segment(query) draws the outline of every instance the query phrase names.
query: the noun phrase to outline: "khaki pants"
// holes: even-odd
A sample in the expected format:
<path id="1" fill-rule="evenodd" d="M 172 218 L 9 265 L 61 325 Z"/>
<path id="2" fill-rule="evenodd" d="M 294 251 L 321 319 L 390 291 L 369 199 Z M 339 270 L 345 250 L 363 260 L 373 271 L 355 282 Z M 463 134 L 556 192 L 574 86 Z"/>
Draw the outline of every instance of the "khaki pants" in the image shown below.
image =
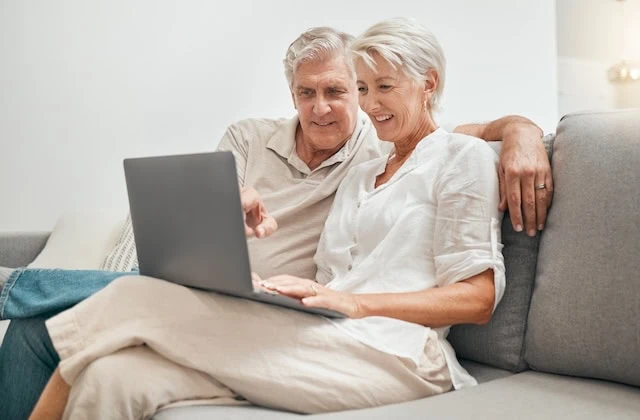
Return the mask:
<path id="1" fill-rule="evenodd" d="M 62 376 L 72 387 L 65 418 L 143 418 L 168 405 L 187 400 L 204 400 L 219 404 L 236 404 L 245 399 L 251 403 L 273 408 L 304 413 L 315 413 L 369 407 L 418 399 L 451 390 L 451 381 L 445 359 L 434 332 L 430 335 L 420 364 L 375 350 L 342 333 L 325 318 L 261 303 L 191 289 L 148 277 L 131 276 L 118 279 L 99 293 L 48 321 L 47 326 L 53 342 L 61 358 L 60 369 Z"/>

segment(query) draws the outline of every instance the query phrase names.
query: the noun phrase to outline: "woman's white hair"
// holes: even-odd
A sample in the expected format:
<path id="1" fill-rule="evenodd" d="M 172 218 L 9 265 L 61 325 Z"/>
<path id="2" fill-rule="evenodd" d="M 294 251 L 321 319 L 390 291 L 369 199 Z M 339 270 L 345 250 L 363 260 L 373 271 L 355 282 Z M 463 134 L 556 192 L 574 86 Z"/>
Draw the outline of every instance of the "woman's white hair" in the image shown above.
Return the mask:
<path id="1" fill-rule="evenodd" d="M 355 81 L 355 69 L 351 54 L 350 44 L 354 37 L 348 34 L 329 27 L 317 27 L 309 29 L 299 36 L 288 48 L 284 59 L 285 75 L 289 84 L 290 89 L 292 89 L 294 80 L 294 74 L 300 64 L 309 61 L 325 59 L 329 57 L 344 57 L 346 63 Z"/>
<path id="2" fill-rule="evenodd" d="M 435 92 L 430 101 L 431 110 L 437 110 L 441 100 L 445 82 L 446 60 L 441 46 L 433 34 L 425 28 L 413 20 L 405 18 L 393 18 L 373 25 L 352 42 L 352 52 L 355 58 L 360 58 L 375 72 L 375 62 L 373 58 L 374 53 L 378 54 L 391 64 L 395 68 L 399 67 L 409 77 L 422 84 L 425 79 L 426 72 L 431 69 L 435 70 L 439 75 L 438 85 Z"/>

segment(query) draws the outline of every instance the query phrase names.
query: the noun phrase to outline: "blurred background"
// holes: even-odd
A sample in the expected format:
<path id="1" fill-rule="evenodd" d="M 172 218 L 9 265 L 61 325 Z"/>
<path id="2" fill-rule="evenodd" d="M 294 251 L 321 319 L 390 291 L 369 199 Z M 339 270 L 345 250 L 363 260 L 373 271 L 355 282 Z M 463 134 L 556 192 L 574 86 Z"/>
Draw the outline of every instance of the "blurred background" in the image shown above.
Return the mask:
<path id="1" fill-rule="evenodd" d="M 277 0 L 273 1 L 237 0 L 222 3 L 204 0 L 0 0 L 0 231 L 51 230 L 61 214 L 72 210 L 98 208 L 105 212 L 126 212 L 127 203 L 121 159 L 126 157 L 213 151 L 228 124 L 246 117 L 291 117 L 294 113 L 281 62 L 288 44 L 308 27 L 328 25 L 357 35 L 377 21 L 396 16 L 412 17 L 432 30 L 443 45 L 448 61 L 443 111 L 436 120 L 451 124 L 490 120 L 509 114 L 521 114 L 533 120 L 547 132 L 553 132 L 561 115 L 581 110 L 640 106 L 640 84 L 637 64 L 640 59 L 640 0 L 447 0 L 370 0 L 366 2 Z"/>
<path id="2" fill-rule="evenodd" d="M 557 15 L 558 79 L 558 116 L 586 109 L 600 109 L 640 107 L 640 0 L 556 0 Z"/>

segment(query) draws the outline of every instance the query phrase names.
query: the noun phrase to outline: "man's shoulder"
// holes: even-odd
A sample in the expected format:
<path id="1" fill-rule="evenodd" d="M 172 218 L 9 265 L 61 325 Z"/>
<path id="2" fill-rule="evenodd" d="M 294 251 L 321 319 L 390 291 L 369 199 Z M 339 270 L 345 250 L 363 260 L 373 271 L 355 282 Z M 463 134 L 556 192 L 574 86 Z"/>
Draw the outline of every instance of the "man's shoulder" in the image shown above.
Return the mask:
<path id="1" fill-rule="evenodd" d="M 291 119 L 283 118 L 274 119 L 264 118 L 247 118 L 235 122 L 228 126 L 228 130 L 235 136 L 239 136 L 242 138 L 252 139 L 261 138 L 267 140 L 276 132 L 292 120 Z"/>

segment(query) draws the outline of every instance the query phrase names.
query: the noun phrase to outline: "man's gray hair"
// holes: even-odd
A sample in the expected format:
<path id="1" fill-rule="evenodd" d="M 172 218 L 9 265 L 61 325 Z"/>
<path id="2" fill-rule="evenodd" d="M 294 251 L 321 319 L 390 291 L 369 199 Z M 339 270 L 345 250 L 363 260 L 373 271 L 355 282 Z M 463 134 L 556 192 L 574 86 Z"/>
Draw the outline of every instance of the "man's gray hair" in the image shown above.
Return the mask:
<path id="1" fill-rule="evenodd" d="M 395 68 L 400 67 L 407 76 L 422 84 L 425 79 L 425 75 L 428 70 L 433 69 L 438 73 L 439 81 L 435 92 L 431 99 L 430 104 L 432 110 L 438 109 L 445 83 L 446 60 L 441 46 L 433 34 L 415 21 L 407 18 L 393 18 L 373 25 L 352 42 L 352 50 L 355 58 L 361 58 L 369 67 L 375 71 L 375 62 L 372 54 L 377 53 L 387 61 Z"/>
<path id="2" fill-rule="evenodd" d="M 331 57 L 343 57 L 351 73 L 351 77 L 355 80 L 355 69 L 351 55 L 350 44 L 354 37 L 348 34 L 329 27 L 318 27 L 309 29 L 302 34 L 289 46 L 284 61 L 285 73 L 290 89 L 293 89 L 294 74 L 300 64 L 308 61 L 321 60 Z"/>

